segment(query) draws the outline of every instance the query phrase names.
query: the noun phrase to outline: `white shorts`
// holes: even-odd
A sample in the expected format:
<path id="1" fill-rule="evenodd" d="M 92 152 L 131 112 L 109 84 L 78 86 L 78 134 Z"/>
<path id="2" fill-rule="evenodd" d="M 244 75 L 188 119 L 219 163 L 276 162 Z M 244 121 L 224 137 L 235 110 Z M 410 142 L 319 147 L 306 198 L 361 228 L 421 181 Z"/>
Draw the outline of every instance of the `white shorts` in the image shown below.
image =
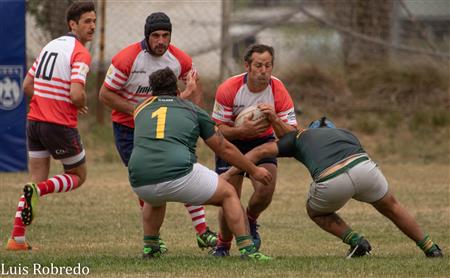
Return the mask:
<path id="1" fill-rule="evenodd" d="M 339 175 L 323 182 L 311 182 L 307 203 L 311 209 L 320 212 L 335 212 L 341 208 L 352 198 L 362 202 L 371 203 L 379 200 L 384 197 L 388 190 L 388 183 L 384 176 L 375 163 L 371 159 L 358 163 L 358 164 Z"/>
<path id="2" fill-rule="evenodd" d="M 218 177 L 217 173 L 198 163 L 195 163 L 191 172 L 180 178 L 174 180 L 153 184 L 133 188 L 133 191 L 137 194 L 139 198 L 154 206 L 159 206 L 164 204 L 167 202 L 179 202 L 194 205 L 199 205 L 203 204 L 211 198 L 217 189 L 218 181 Z"/>

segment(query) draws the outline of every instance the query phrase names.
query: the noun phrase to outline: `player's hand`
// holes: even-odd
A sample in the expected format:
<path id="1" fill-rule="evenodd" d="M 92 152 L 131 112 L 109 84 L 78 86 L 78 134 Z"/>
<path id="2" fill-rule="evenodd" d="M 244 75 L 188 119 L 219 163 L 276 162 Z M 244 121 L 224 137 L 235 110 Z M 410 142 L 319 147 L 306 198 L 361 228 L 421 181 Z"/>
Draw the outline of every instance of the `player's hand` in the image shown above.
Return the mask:
<path id="1" fill-rule="evenodd" d="M 184 99 L 190 99 L 193 94 L 195 94 L 195 93 L 197 89 L 197 83 L 199 79 L 197 72 L 193 70 L 192 70 L 187 74 L 186 79 L 186 86 L 184 91 L 182 93 L 181 91 L 180 97 Z"/>
<path id="2" fill-rule="evenodd" d="M 261 118 L 257 120 L 253 121 L 252 119 L 254 114 L 250 114 L 243 122 L 241 127 L 242 133 L 241 133 L 243 137 L 249 138 L 254 137 L 264 132 L 269 128 L 270 124 L 265 118 Z"/>
<path id="3" fill-rule="evenodd" d="M 197 72 L 193 70 L 192 70 L 188 73 L 186 83 L 186 88 L 192 90 L 190 91 L 195 91 L 197 87 L 197 83 L 199 79 Z"/>
<path id="4" fill-rule="evenodd" d="M 272 179 L 272 174 L 266 169 L 262 167 L 256 167 L 256 168 L 255 172 L 251 175 L 251 177 L 265 185 L 269 185 L 271 183 Z"/>
<path id="5" fill-rule="evenodd" d="M 273 106 L 268 104 L 260 104 L 257 106 L 261 111 L 261 112 L 265 114 L 267 118 L 268 121 L 272 123 L 273 122 L 277 120 L 278 120 L 278 115 L 277 115 Z"/>
<path id="6" fill-rule="evenodd" d="M 88 114 L 88 108 L 87 106 L 83 106 L 83 107 L 76 109 L 78 110 L 78 114 L 81 115 L 85 116 L 86 115 Z"/>

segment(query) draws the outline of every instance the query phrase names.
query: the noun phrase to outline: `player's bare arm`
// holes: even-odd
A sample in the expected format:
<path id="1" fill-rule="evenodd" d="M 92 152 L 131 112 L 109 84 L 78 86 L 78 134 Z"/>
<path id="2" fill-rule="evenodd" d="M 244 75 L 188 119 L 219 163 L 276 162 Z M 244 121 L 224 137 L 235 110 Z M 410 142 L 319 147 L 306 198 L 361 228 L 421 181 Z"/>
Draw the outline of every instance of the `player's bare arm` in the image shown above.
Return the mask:
<path id="1" fill-rule="evenodd" d="M 259 104 L 258 107 L 266 116 L 278 138 L 282 137 L 286 134 L 296 129 L 296 127 L 290 125 L 284 122 L 279 118 L 274 109 L 274 107 L 268 104 Z"/>
<path id="2" fill-rule="evenodd" d="M 33 96 L 34 92 L 34 78 L 31 76 L 27 74 L 26 74 L 25 78 L 23 82 L 23 88 L 25 95 L 29 97 L 30 98 Z"/>
<path id="3" fill-rule="evenodd" d="M 78 83 L 71 83 L 70 88 L 70 97 L 73 104 L 79 109 L 84 107 L 87 105 L 87 101 L 85 89 L 84 84 Z"/>
<path id="4" fill-rule="evenodd" d="M 245 157 L 249 159 L 251 162 L 255 163 L 260 160 L 267 157 L 276 157 L 278 154 L 278 148 L 276 143 L 274 142 L 268 142 L 253 149 L 247 153 L 246 152 Z M 231 178 L 233 176 L 238 174 L 242 171 L 241 169 L 234 166 L 229 169 L 229 170 L 222 174 L 220 176 L 227 180 Z"/>
<path id="5" fill-rule="evenodd" d="M 248 173 L 254 178 L 260 182 L 264 184 L 269 184 L 272 179 L 272 175 L 265 168 L 259 167 L 255 165 L 247 158 L 232 144 L 227 140 L 220 135 L 220 131 L 219 131 L 205 141 L 209 148 L 210 148 L 219 156 L 231 164 L 239 168 L 244 170 Z"/>
<path id="6" fill-rule="evenodd" d="M 110 90 L 103 85 L 102 86 L 99 95 L 99 100 L 110 108 L 120 112 L 125 113 L 132 115 L 133 115 L 134 109 L 134 105 L 121 97 L 116 93 Z"/>

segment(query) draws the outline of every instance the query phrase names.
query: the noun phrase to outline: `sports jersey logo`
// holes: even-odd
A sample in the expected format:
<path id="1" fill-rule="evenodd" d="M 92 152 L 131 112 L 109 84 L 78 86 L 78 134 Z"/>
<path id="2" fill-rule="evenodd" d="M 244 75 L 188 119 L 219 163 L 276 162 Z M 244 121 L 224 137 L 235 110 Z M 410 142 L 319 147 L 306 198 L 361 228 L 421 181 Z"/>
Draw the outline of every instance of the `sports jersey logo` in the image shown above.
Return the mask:
<path id="1" fill-rule="evenodd" d="M 107 76 L 108 76 L 112 75 L 113 71 L 113 65 L 110 65 L 110 66 L 107 72 Z"/>
<path id="2" fill-rule="evenodd" d="M 245 107 L 245 105 L 243 104 L 235 104 L 231 107 L 233 107 L 233 109 L 240 109 Z"/>
<path id="3" fill-rule="evenodd" d="M 62 155 L 66 153 L 66 150 L 62 149 L 58 149 L 55 151 L 57 155 Z"/>
<path id="4" fill-rule="evenodd" d="M 86 76 L 89 71 L 89 67 L 85 64 L 82 64 L 80 68 L 80 72 L 81 74 Z"/>
<path id="5" fill-rule="evenodd" d="M 17 65 L 10 65 L 6 66 L 0 66 L 0 109 L 7 110 L 12 110 L 16 108 L 21 102 L 23 98 L 23 94 L 21 86 L 22 82 L 22 78 L 23 66 Z"/>
<path id="6" fill-rule="evenodd" d="M 139 85 L 136 91 L 136 94 L 139 94 L 146 95 L 151 92 L 151 87 L 149 86 L 141 86 Z"/>
<path id="7" fill-rule="evenodd" d="M 140 70 L 135 70 L 130 73 L 134 74 L 146 74 L 146 71 Z"/>
<path id="8" fill-rule="evenodd" d="M 294 110 L 292 108 L 292 110 L 288 112 L 287 118 L 289 122 L 294 121 L 296 121 L 296 114 Z"/>

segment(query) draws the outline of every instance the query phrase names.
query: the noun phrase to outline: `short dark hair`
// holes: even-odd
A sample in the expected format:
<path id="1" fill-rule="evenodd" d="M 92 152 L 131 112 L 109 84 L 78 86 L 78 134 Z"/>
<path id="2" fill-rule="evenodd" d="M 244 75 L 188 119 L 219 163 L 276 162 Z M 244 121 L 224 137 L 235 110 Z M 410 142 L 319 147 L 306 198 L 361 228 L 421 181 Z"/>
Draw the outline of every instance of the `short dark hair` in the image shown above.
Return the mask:
<path id="1" fill-rule="evenodd" d="M 271 54 L 272 58 L 272 64 L 274 61 L 274 48 L 270 46 L 262 44 L 251 44 L 246 50 L 244 57 L 244 61 L 251 65 L 252 61 L 252 54 L 256 52 L 257 53 L 261 53 L 268 52 Z"/>
<path id="2" fill-rule="evenodd" d="M 70 32 L 71 30 L 69 23 L 72 20 L 78 23 L 79 19 L 80 19 L 81 15 L 87 12 L 92 12 L 90 11 L 96 12 L 94 3 L 91 1 L 78 1 L 80 2 L 75 2 L 73 3 L 67 8 L 66 13 L 66 22 Z"/>
<path id="3" fill-rule="evenodd" d="M 149 83 L 152 90 L 152 95 L 157 96 L 161 95 L 165 95 L 176 96 L 178 92 L 177 82 L 177 78 L 173 72 L 168 66 L 166 68 L 158 70 L 152 73 L 149 77 Z"/>

